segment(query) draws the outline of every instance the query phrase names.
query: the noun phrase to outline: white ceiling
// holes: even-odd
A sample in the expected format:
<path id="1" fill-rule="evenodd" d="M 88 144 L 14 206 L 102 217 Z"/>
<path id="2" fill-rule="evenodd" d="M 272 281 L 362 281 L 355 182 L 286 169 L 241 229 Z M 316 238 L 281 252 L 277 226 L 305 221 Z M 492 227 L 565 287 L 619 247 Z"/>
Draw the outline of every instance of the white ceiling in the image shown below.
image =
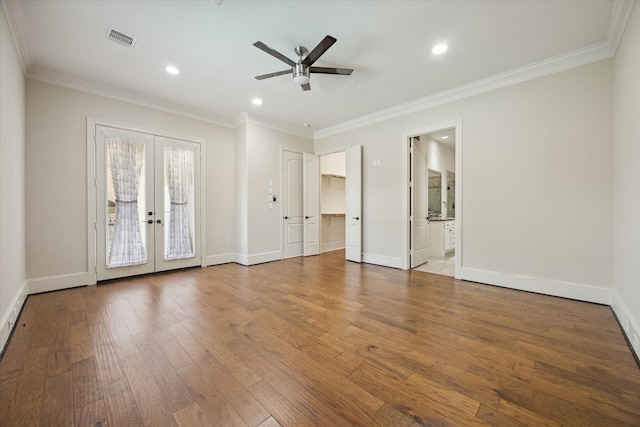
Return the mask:
<path id="1" fill-rule="evenodd" d="M 243 1 L 236 0 L 164 1 L 23 0 L 25 65 L 28 77 L 94 88 L 106 87 L 130 98 L 164 105 L 215 122 L 230 123 L 237 114 L 248 113 L 294 128 L 310 123 L 313 130 L 323 129 L 550 58 L 580 49 L 610 43 L 612 14 L 617 3 L 612 0 L 462 1 Z M 354 68 L 352 76 L 311 74 L 311 91 L 303 92 L 288 75 L 260 81 L 253 76 L 286 69 L 285 64 L 251 45 L 259 40 L 295 60 L 294 45 L 305 45 L 310 51 L 327 34 L 339 40 L 314 65 L 318 66 Z M 107 40 L 105 36 L 109 26 L 139 38 L 132 50 Z M 430 51 L 433 44 L 445 41 L 450 48 L 443 56 L 433 56 Z M 167 64 L 174 64 L 183 72 L 177 77 L 169 76 L 164 69 Z M 250 101 L 255 97 L 263 98 L 263 106 L 254 106 Z"/>

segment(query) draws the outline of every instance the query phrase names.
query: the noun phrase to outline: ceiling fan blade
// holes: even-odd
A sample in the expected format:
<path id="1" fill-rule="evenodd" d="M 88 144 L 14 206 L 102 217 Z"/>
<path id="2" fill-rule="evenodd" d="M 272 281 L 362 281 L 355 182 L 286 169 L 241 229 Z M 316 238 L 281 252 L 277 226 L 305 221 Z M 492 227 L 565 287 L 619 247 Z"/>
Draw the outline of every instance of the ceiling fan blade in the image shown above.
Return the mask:
<path id="1" fill-rule="evenodd" d="M 262 42 L 258 41 L 254 43 L 254 46 L 258 48 L 276 58 L 284 62 L 290 66 L 293 67 L 297 64 L 296 63 L 277 51 L 269 47 L 265 44 Z"/>
<path id="2" fill-rule="evenodd" d="M 310 66 L 328 49 L 338 40 L 333 37 L 328 35 L 307 55 L 307 57 L 301 63 L 306 66 Z"/>
<path id="3" fill-rule="evenodd" d="M 345 75 L 351 75 L 353 71 L 353 69 L 340 68 L 318 67 L 309 67 L 309 72 L 312 73 L 334 74 Z"/>
<path id="4" fill-rule="evenodd" d="M 303 91 L 307 91 L 311 90 L 310 84 L 309 83 L 305 83 L 307 84 L 301 85 L 301 87 Z"/>
<path id="5" fill-rule="evenodd" d="M 288 70 L 280 71 L 257 76 L 255 76 L 255 79 L 260 80 L 275 77 L 292 73 L 292 68 Z"/>

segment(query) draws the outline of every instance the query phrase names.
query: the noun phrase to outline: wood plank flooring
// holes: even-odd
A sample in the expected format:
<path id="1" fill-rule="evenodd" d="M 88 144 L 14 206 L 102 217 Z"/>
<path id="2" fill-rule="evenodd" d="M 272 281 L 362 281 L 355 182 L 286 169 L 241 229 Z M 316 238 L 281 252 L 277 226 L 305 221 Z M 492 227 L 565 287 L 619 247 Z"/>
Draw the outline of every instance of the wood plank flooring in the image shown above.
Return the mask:
<path id="1" fill-rule="evenodd" d="M 341 251 L 314 257 L 299 258 L 248 267 L 232 264 L 146 276 L 29 297 L 14 334 L 0 364 L 0 426 L 262 426 L 459 426 L 491 425 L 640 426 L 640 372 L 609 307 L 460 281 L 444 276 L 345 262 Z"/>

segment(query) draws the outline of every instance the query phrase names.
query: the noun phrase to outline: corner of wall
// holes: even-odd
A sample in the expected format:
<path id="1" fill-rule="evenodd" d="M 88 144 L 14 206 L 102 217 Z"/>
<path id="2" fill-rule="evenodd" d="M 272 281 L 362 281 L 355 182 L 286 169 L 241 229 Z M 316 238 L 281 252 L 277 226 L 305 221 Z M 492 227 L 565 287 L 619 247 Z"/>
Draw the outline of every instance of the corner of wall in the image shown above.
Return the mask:
<path id="1" fill-rule="evenodd" d="M 0 356 L 3 354 L 10 337 L 14 329 L 29 292 L 28 291 L 28 283 L 26 280 L 20 287 L 10 303 L 6 312 L 1 314 L 0 321 Z"/>
<path id="2" fill-rule="evenodd" d="M 611 307 L 621 326 L 623 333 L 626 337 L 627 341 L 631 344 L 630 346 L 635 355 L 636 359 L 640 361 L 640 319 L 637 319 L 615 290 L 612 291 L 612 298 Z"/>

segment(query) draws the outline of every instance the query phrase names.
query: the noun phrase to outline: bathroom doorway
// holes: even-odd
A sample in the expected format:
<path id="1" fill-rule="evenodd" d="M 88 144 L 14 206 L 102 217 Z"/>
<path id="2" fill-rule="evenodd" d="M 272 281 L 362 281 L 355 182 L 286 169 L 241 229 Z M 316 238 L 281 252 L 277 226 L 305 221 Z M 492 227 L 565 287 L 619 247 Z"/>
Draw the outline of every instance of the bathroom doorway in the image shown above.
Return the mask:
<path id="1" fill-rule="evenodd" d="M 459 123 L 452 123 L 447 126 L 437 127 L 406 135 L 407 153 L 407 237 L 408 243 L 407 268 L 454 277 L 456 276 L 456 265 L 460 266 L 459 211 L 459 186 L 456 186 L 456 176 L 460 173 L 457 169 L 459 158 L 456 148 L 460 142 L 457 137 Z"/>

